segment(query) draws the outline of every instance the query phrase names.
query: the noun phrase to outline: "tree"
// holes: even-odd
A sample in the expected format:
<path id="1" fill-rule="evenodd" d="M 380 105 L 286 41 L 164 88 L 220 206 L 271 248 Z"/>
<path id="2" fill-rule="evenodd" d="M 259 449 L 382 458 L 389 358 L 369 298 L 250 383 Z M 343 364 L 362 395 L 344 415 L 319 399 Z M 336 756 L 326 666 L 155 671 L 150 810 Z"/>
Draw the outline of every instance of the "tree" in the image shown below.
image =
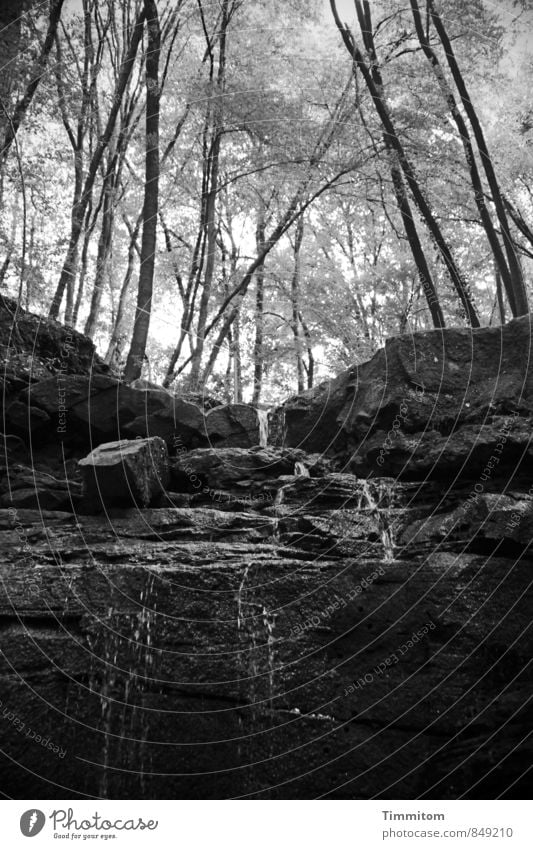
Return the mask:
<path id="1" fill-rule="evenodd" d="M 435 215 L 419 184 L 414 167 L 407 155 L 379 89 L 377 88 L 370 68 L 365 61 L 361 52 L 357 46 L 351 30 L 341 22 L 336 7 L 335 0 L 330 0 L 333 15 L 346 47 L 356 66 L 361 72 L 366 85 L 370 93 L 377 113 L 382 123 L 387 139 L 387 143 L 396 155 L 398 164 L 401 168 L 419 211 L 434 241 L 437 246 L 461 301 L 468 321 L 474 327 L 479 327 L 480 323 L 469 293 L 456 262 Z M 370 8 L 367 1 L 364 5 L 364 13 L 360 1 L 356 0 L 356 4 L 359 20 L 368 22 L 365 26 L 370 30 Z"/>
<path id="2" fill-rule="evenodd" d="M 75 199 L 72 209 L 70 237 L 66 255 L 57 287 L 49 311 L 49 317 L 57 319 L 66 288 L 69 284 L 73 289 L 73 282 L 76 274 L 78 262 L 78 249 L 86 212 L 89 204 L 93 188 L 102 159 L 112 137 L 122 101 L 135 61 L 139 44 L 142 38 L 145 16 L 145 7 L 139 14 L 132 29 L 127 54 L 121 68 L 116 84 L 111 106 L 104 131 L 98 142 L 92 155 L 81 193 Z"/>
<path id="3" fill-rule="evenodd" d="M 490 154 L 485 139 L 484 133 L 455 56 L 452 44 L 442 20 L 435 7 L 433 0 L 427 0 L 432 19 L 444 49 L 445 55 L 462 102 L 463 107 L 470 121 L 477 143 L 482 163 L 490 189 L 497 216 L 499 221 L 508 263 L 508 273 L 502 264 L 502 258 L 497 259 L 498 267 L 503 278 L 512 312 L 514 316 L 526 314 L 529 308 L 523 273 L 519 262 L 508 222 L 503 199 Z M 481 193 L 481 189 L 476 189 L 476 193 Z M 471 168 L 474 161 L 472 155 Z M 456 109 L 455 116 L 459 115 Z"/>
<path id="4" fill-rule="evenodd" d="M 125 379 L 131 381 L 140 377 L 146 349 L 150 321 L 157 232 L 158 198 L 159 184 L 159 104 L 160 100 L 159 79 L 159 64 L 161 37 L 158 12 L 155 0 L 144 0 L 144 9 L 148 35 L 146 61 L 146 127 L 145 180 L 143 212 L 142 219 L 143 223 L 137 305 L 133 333 L 125 370 Z"/>
<path id="5" fill-rule="evenodd" d="M 49 55 L 53 46 L 64 0 L 50 0 L 50 6 L 49 21 L 46 35 L 43 46 L 31 72 L 29 81 L 23 95 L 19 100 L 12 115 L 8 119 L 4 137 L 0 149 L 0 169 L 2 171 L 19 128 L 26 115 L 45 71 Z"/>

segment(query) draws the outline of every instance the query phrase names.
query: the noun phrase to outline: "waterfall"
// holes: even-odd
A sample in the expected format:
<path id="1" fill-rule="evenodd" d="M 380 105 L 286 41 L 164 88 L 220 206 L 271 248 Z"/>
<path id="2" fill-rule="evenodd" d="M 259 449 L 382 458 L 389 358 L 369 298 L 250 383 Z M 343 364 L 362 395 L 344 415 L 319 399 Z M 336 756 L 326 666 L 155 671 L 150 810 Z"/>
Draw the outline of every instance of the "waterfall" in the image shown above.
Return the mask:
<path id="1" fill-rule="evenodd" d="M 99 797 L 109 798 L 118 779 L 113 772 L 113 766 L 137 776 L 141 797 L 146 799 L 152 768 L 152 752 L 146 742 L 150 736 L 151 713 L 145 703 L 155 671 L 154 666 L 161 651 L 153 645 L 157 613 L 157 596 L 155 592 L 155 571 L 149 570 L 138 600 L 138 612 L 116 617 L 112 604 L 102 622 L 101 632 L 93 638 L 90 634 L 87 639 L 91 655 L 91 664 L 89 672 L 89 689 L 98 696 L 100 703 L 100 730 L 103 738 L 101 757 L 102 768 L 99 786 Z"/>
<path id="2" fill-rule="evenodd" d="M 272 712 L 272 704 L 275 697 L 275 624 L 276 614 L 270 612 L 263 601 L 253 596 L 253 588 L 247 588 L 246 584 L 251 568 L 256 564 L 252 562 L 245 566 L 237 592 L 237 630 L 240 635 L 242 647 L 240 651 L 242 682 L 247 689 L 245 699 L 249 704 L 252 717 L 260 717 Z M 246 606 L 248 614 L 243 613 Z"/>
<path id="3" fill-rule="evenodd" d="M 386 519 L 386 511 L 379 506 L 383 493 L 378 487 L 377 494 L 377 498 L 372 486 L 368 480 L 362 479 L 362 490 L 359 508 L 366 508 L 374 518 L 381 537 L 385 562 L 393 562 L 395 545 L 392 531 Z"/>
<path id="4" fill-rule="evenodd" d="M 269 425 L 268 410 L 265 410 L 257 408 L 257 413 L 259 425 L 259 443 L 260 447 L 268 447 Z"/>

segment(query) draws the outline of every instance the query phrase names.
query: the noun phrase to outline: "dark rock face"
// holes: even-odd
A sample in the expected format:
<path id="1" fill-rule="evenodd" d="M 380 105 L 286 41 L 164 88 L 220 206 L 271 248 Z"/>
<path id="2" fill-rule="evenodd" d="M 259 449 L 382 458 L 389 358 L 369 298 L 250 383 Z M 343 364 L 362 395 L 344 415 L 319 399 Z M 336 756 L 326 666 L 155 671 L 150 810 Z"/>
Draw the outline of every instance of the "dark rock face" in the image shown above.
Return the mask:
<path id="1" fill-rule="evenodd" d="M 251 447 L 259 445 L 259 421 L 257 411 L 251 406 L 244 404 L 228 404 L 210 409 L 205 418 L 207 435 L 210 443 L 219 447 Z"/>
<path id="2" fill-rule="evenodd" d="M 16 302 L 10 298 L 0 295 L 0 352 L 3 366 L 2 370 L 8 393 L 21 388 L 29 383 L 45 379 L 54 374 L 106 374 L 110 370 L 97 354 L 92 341 L 81 334 L 54 321 L 48 320 L 21 309 L 17 310 Z"/>
<path id="3" fill-rule="evenodd" d="M 37 379 L 15 378 L 8 432 L 3 435 L 2 483 L 0 487 L 0 755 L 5 795 L 16 798 L 338 798 L 520 798 L 531 793 L 527 776 L 532 763 L 531 710 L 533 488 L 528 478 L 531 390 L 527 354 L 530 324 L 522 318 L 499 330 L 449 331 L 393 340 L 370 362 L 291 402 L 274 417 L 279 440 L 285 432 L 289 448 L 257 447 L 258 415 L 243 405 L 210 407 L 150 385 L 125 386 L 109 374 L 40 373 Z M 100 445 L 80 468 L 77 462 L 90 447 L 126 436 L 117 446 Z M 103 506 L 86 503 L 102 493 Z"/>
<path id="4" fill-rule="evenodd" d="M 38 798 L 92 795 L 116 798 L 316 798 L 453 798 L 520 797 L 526 790 L 522 781 L 533 756 L 530 740 L 532 562 L 527 550 L 533 527 L 533 501 L 529 493 L 487 494 L 455 489 L 443 497 L 439 483 L 397 483 L 392 480 L 361 481 L 352 475 L 325 472 L 315 478 L 273 473 L 286 470 L 290 454 L 268 450 L 238 457 L 248 478 L 278 496 L 243 509 L 236 501 L 222 510 L 218 505 L 108 510 L 105 518 L 23 509 L 0 510 L 0 531 L 4 554 L 0 600 L 0 679 L 3 707 L 18 717 L 25 729 L 50 739 L 59 751 L 53 758 L 7 721 L 0 730 L 9 764 L 10 796 Z M 191 452 L 190 461 L 200 474 L 209 452 Z M 236 485 L 227 451 L 227 487 Z"/>
<path id="5" fill-rule="evenodd" d="M 477 476 L 503 440 L 506 447 L 507 468 L 519 469 L 518 458 L 523 455 L 523 462 L 529 462 L 529 441 L 533 420 L 533 375 L 531 317 L 527 316 L 513 321 L 503 327 L 473 330 L 453 328 L 393 338 L 371 360 L 308 392 L 290 399 L 284 407 L 286 446 L 336 454 L 361 474 L 393 474 L 415 479 L 427 474 L 446 478 L 451 473 L 466 477 Z"/>
<path id="6" fill-rule="evenodd" d="M 2 401 L 6 433 L 18 436 L 38 447 L 45 443 L 57 445 L 57 450 L 78 457 L 99 443 L 137 437 L 161 437 L 174 454 L 177 447 L 193 448 L 210 446 L 247 448 L 259 444 L 259 423 L 256 409 L 245 404 L 223 405 L 215 399 L 201 394 L 176 397 L 162 387 L 145 380 L 139 380 L 127 385 L 111 374 L 109 369 L 96 354 L 93 343 L 80 334 L 55 322 L 16 309 L 15 302 L 0 296 L 0 352 L 2 356 L 5 391 Z"/>
<path id="7" fill-rule="evenodd" d="M 54 434 L 57 442 L 79 447 L 92 445 L 105 441 L 136 437 L 161 437 L 173 453 L 180 447 L 191 448 L 212 445 L 220 447 L 251 447 L 259 444 L 259 425 L 256 409 L 243 404 L 218 406 L 205 411 L 192 402 L 174 396 L 159 388 L 134 388 L 110 376 L 102 375 L 81 376 L 75 375 L 57 375 L 35 383 L 24 389 L 6 409 L 6 419 L 9 431 L 26 438 L 31 434 L 35 440 L 50 439 Z"/>
<path id="8" fill-rule="evenodd" d="M 81 497 L 81 484 L 74 480 L 58 479 L 50 473 L 16 463 L 9 463 L 2 469 L 4 476 L 0 486 L 0 504 L 5 507 L 27 508 L 49 510 L 71 511 L 79 505 Z"/>

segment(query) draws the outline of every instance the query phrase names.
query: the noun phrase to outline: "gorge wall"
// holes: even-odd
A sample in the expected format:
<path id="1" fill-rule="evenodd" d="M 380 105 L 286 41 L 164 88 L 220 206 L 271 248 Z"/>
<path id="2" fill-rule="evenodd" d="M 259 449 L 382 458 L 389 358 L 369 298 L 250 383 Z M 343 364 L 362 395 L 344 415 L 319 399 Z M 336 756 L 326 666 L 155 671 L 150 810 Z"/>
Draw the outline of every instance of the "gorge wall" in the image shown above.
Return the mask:
<path id="1" fill-rule="evenodd" d="M 178 398 L 146 383 L 126 387 L 101 363 L 88 340 L 60 326 L 23 313 L 13 322 L 13 303 L 0 300 L 5 386 L 3 402 L 3 475 L 0 516 L 2 547 L 0 607 L 0 725 L 3 793 L 16 798 L 491 798 L 528 796 L 531 762 L 531 586 L 533 519 L 530 454 L 532 371 L 529 362 L 530 320 L 521 318 L 503 328 L 433 332 L 392 340 L 370 362 L 287 402 L 275 417 L 284 444 L 260 447 L 260 420 L 251 407 L 198 398 Z M 141 446 L 162 445 L 165 469 L 157 468 L 159 486 L 139 487 L 155 471 L 149 457 L 123 473 L 128 486 L 112 490 L 78 462 L 101 443 L 129 439 L 140 457 Z M 91 473 L 99 485 L 88 494 Z"/>

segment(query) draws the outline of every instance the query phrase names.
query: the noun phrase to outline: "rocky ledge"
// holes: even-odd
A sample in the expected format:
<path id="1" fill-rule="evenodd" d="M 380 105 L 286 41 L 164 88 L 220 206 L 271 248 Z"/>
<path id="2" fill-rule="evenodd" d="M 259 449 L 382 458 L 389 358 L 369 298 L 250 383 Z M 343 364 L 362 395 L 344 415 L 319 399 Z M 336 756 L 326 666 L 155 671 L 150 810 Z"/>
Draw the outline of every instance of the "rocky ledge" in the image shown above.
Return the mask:
<path id="1" fill-rule="evenodd" d="M 519 359 L 528 324 L 515 321 L 516 362 L 511 358 L 508 328 L 467 333 L 453 330 L 392 341 L 373 361 L 285 405 L 286 445 L 258 446 L 257 431 L 244 424 L 231 445 L 195 444 L 182 423 L 159 412 L 192 401 L 164 395 L 162 408 L 148 405 L 137 417 L 147 425 L 134 434 L 109 425 L 113 404 L 128 397 L 128 387 L 103 372 L 97 379 L 114 380 L 111 391 L 88 374 L 73 375 L 69 411 L 72 434 L 64 441 L 56 428 L 7 428 L 3 436 L 5 479 L 1 496 L 0 707 L 4 792 L 14 798 L 460 798 L 519 798 L 529 793 L 531 660 L 533 494 L 527 474 L 530 371 Z M 17 385 L 18 403 L 31 410 L 30 392 L 53 422 L 42 384 L 57 374 Z M 195 404 L 201 418 L 198 434 L 214 411 Z M 409 365 L 408 350 L 416 353 L 416 371 Z M 74 439 L 84 421 L 88 434 Z M 138 412 L 129 399 L 121 409 Z M 434 362 L 438 345 L 444 361 Z M 163 420 L 167 430 L 151 430 Z"/>

